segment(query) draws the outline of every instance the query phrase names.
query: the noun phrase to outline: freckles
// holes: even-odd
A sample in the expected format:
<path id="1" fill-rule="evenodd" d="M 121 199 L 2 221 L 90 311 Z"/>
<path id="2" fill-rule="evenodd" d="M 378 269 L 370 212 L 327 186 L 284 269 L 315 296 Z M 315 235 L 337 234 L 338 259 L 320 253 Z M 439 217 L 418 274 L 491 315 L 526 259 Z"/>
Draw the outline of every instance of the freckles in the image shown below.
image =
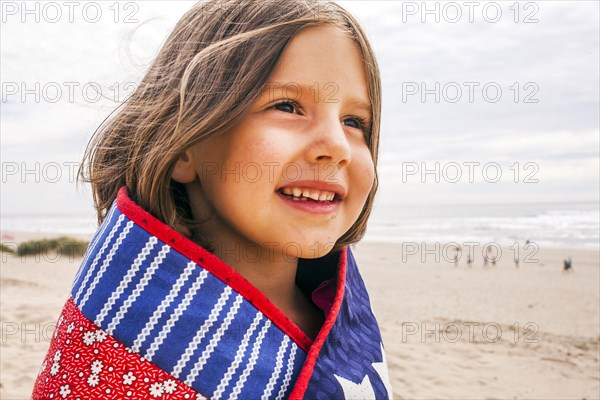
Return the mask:
<path id="1" fill-rule="evenodd" d="M 258 160 L 267 162 L 276 161 L 282 156 L 280 155 L 283 144 L 269 138 L 267 138 L 262 134 L 258 133 L 237 146 L 236 153 L 247 160 L 258 161 Z"/>
<path id="2" fill-rule="evenodd" d="M 370 189 L 374 183 L 375 175 L 375 167 L 369 152 L 365 154 L 361 154 L 358 158 L 352 161 L 356 163 L 356 178 L 359 182 L 370 190 Z"/>

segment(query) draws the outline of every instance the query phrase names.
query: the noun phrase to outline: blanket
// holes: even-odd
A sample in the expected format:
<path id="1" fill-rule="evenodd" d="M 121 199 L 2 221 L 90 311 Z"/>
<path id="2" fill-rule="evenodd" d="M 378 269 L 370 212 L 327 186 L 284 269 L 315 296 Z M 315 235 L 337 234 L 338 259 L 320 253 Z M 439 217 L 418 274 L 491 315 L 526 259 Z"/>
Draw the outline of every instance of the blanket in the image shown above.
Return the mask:
<path id="1" fill-rule="evenodd" d="M 325 311 L 325 322 L 314 341 L 307 336 L 259 291 L 234 270 L 211 253 L 162 223 L 131 200 L 123 186 L 102 225 L 94 235 L 75 278 L 70 295 L 57 322 L 47 355 L 41 366 L 32 394 L 33 399 L 232 399 L 392 399 L 381 335 L 371 308 L 368 295 L 350 248 L 299 264 L 299 275 L 304 274 L 303 285 L 322 293 L 323 277 L 320 282 L 318 270 L 331 271 L 334 288 Z"/>

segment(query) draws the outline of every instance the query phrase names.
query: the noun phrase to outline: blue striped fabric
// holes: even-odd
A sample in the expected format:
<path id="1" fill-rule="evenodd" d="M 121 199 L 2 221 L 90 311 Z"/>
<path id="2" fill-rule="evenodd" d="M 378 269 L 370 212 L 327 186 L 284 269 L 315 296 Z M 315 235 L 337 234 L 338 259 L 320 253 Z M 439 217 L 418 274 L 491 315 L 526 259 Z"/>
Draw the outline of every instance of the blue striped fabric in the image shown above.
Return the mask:
<path id="1" fill-rule="evenodd" d="M 115 204 L 90 244 L 72 288 L 72 297 L 85 316 L 134 351 L 210 399 L 241 398 L 283 399 L 288 396 L 306 359 L 306 353 L 253 305 L 212 274 L 141 228 L 119 211 Z"/>

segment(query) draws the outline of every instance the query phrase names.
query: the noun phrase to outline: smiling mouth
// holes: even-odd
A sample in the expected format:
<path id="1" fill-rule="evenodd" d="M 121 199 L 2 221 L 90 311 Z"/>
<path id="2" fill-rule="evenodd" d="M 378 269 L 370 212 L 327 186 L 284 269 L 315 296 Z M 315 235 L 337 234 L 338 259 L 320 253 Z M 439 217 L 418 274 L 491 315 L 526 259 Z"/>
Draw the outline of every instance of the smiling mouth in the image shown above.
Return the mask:
<path id="1" fill-rule="evenodd" d="M 290 199 L 294 201 L 303 202 L 326 203 L 330 203 L 337 202 L 341 200 L 340 196 L 334 192 L 330 191 L 296 187 L 285 187 L 277 191 L 285 197 Z"/>

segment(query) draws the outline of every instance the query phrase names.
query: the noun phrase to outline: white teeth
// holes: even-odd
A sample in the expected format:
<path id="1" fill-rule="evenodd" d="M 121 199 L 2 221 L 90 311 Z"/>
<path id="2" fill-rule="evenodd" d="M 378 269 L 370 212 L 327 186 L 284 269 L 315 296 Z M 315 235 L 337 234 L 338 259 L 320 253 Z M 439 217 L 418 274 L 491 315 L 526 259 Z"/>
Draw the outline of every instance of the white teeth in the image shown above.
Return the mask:
<path id="1" fill-rule="evenodd" d="M 286 195 L 291 196 L 293 200 L 302 201 L 306 201 L 309 199 L 316 201 L 332 201 L 335 197 L 335 193 L 327 191 L 322 191 L 293 187 L 287 187 L 282 189 L 282 193 Z"/>
<path id="2" fill-rule="evenodd" d="M 315 201 L 319 201 L 319 194 L 321 194 L 317 191 L 313 192 L 312 192 L 309 197 Z"/>

